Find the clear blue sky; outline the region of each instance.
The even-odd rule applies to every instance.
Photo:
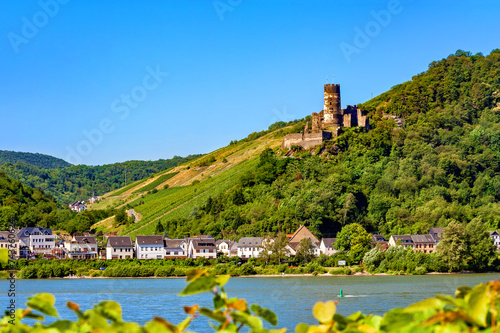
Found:
[[[361,103],[426,70],[430,61],[443,59],[458,49],[487,54],[500,46],[500,4],[497,0],[485,1],[352,1],[207,0],[171,1],[106,1],[52,0],[30,1],[6,0],[0,2],[0,112],[1,118],[0,149],[48,154],[76,163],[94,165],[133,160],[152,160],[212,151],[253,132],[265,129],[274,121],[298,119],[322,109],[323,84],[333,79],[341,85],[342,105]]]

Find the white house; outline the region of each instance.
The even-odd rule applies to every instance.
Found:
[[[405,248],[412,247],[413,249],[414,245],[411,235],[391,235],[389,242],[388,241],[389,246],[395,246],[400,245],[404,247]]]
[[[235,242],[231,240],[217,240],[215,244],[216,244],[217,252],[221,253],[225,256],[231,257],[231,248]]]
[[[186,240],[184,239],[165,239],[164,242],[165,258],[186,258],[187,254],[187,249],[188,245]]]
[[[31,253],[39,254],[40,253],[47,254],[51,254],[55,246],[55,238],[50,229],[38,227],[26,227],[19,230],[17,234],[19,239],[23,241],[23,245],[26,245]]]
[[[338,252],[338,250],[334,249],[333,245],[335,244],[336,238],[323,238],[320,243],[320,251],[321,253],[329,256],[334,254]]]
[[[84,201],[77,201],[69,205],[69,207],[72,211],[76,212],[80,212],[88,208],[84,205]]]
[[[164,241],[163,237],[158,235],[159,236],[136,236],[135,246],[136,256],[139,259],[163,259],[165,255],[164,245]]]
[[[68,258],[73,259],[93,259],[97,258],[98,252],[97,242],[94,236],[74,236],[71,241],[65,243],[65,245],[67,250],[67,254]]]
[[[260,237],[243,237],[238,241],[237,245],[237,256],[243,259],[257,258],[263,250],[262,243],[264,238]]]
[[[217,251],[214,238],[207,238],[197,237],[188,239],[188,244],[187,257],[197,259],[195,258],[204,257],[210,259],[215,259],[217,256]]]
[[[106,255],[106,259],[110,260],[113,259],[123,259],[134,258],[134,246],[130,237],[128,236],[112,236],[107,238]]]
[[[490,237],[493,241],[496,248],[499,249],[500,249],[500,234],[496,230],[494,231],[489,231]]]

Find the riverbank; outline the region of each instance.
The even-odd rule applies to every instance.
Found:
[[[371,276],[375,277],[392,276],[415,276],[418,274],[403,274],[359,272],[352,274],[331,274],[327,273],[314,275],[315,274],[277,274],[271,275],[267,274],[243,275],[231,276],[231,278],[281,278],[304,277],[332,277],[330,278],[339,277],[364,277]],[[64,277],[59,277],[47,278],[50,279],[118,279],[185,279],[187,276],[168,276],[164,277],[158,276],[132,277],[117,277],[95,276],[71,277],[68,276]],[[481,274],[495,274],[500,272],[480,272],[464,271],[462,272],[432,272],[424,274],[420,274],[417,276],[448,275],[458,275]]]

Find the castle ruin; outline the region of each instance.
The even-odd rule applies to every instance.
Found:
[[[318,113],[312,113],[312,125],[310,130],[307,121],[303,133],[293,133],[285,136],[282,143],[282,149],[289,149],[293,146],[299,146],[305,149],[309,149],[314,146],[322,144],[326,140],[337,137],[341,132],[343,127],[353,127],[360,126],[369,129],[369,119],[356,105],[352,106],[348,105],[345,109],[341,109],[340,88],[340,84],[324,84],[324,108]]]

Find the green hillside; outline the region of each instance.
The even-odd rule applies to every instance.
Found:
[[[85,200],[92,196],[95,190],[96,195],[102,195],[106,193],[121,188],[125,185],[125,177],[128,184],[135,181],[143,179],[155,174],[191,160],[201,155],[194,155],[185,157],[174,156],[172,159],[164,159],[156,161],[131,161],[99,166],[90,166],[82,165],[53,169],[46,169],[19,161],[14,164],[5,162],[0,164],[0,170],[4,171],[9,177],[16,179],[31,187],[38,188],[53,195],[59,203],[66,205],[77,200]],[[35,156],[37,154],[26,154]]]
[[[17,152],[0,150],[0,163],[11,163],[9,164],[23,163],[35,166],[42,169],[50,169],[65,168],[71,166],[71,164],[61,159],[51,156],[37,153],[33,153]]]
[[[65,230],[71,233],[89,231],[93,224],[105,218],[114,214],[114,210],[100,210],[86,211],[79,214],[72,212],[68,208],[60,206],[51,195],[35,188],[32,188],[16,180],[9,178],[4,172],[0,171],[0,230],[6,230],[13,225],[19,228],[40,226],[60,230]]]
[[[337,138],[312,151],[297,151],[294,157],[285,158],[279,148],[282,136],[289,131],[299,132],[305,121],[296,122],[294,129],[278,129],[256,139],[231,145],[190,163],[191,168],[175,168],[167,172],[180,172],[146,194],[135,191],[148,184],[144,182],[103,201],[102,205],[133,208],[144,216],[142,220],[128,227],[124,234],[153,234],[159,221],[171,237],[199,234],[233,237],[260,235],[276,231],[292,232],[302,223],[321,236],[334,236],[347,223],[360,222],[368,231],[386,234],[425,233],[433,226],[445,226],[452,221],[467,222],[478,218],[491,229],[498,229],[500,221],[500,84],[500,49],[487,56],[460,51],[440,61],[431,63],[427,71],[361,105],[370,115],[371,130],[367,132],[360,128],[347,129]],[[400,117],[399,128],[393,117]],[[147,180],[152,183],[158,176]]]

